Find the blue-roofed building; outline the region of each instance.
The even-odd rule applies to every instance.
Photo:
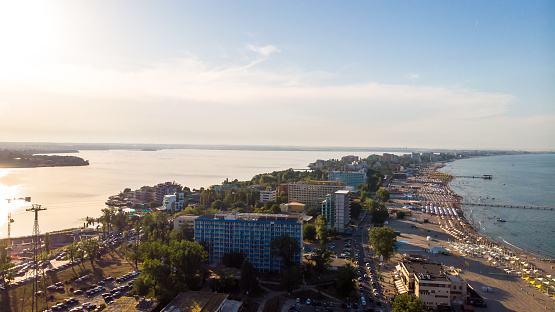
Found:
[[[357,189],[357,185],[361,184],[366,185],[366,174],[364,170],[354,172],[350,171],[332,171],[328,172],[328,181],[334,181],[344,183],[349,187],[352,187],[354,191]]]
[[[195,242],[203,242],[208,246],[209,252],[208,259],[210,263],[221,262],[225,253],[242,253],[247,260],[251,262],[256,270],[264,272],[281,271],[284,269],[281,258],[271,256],[270,244],[273,239],[284,234],[289,236],[298,241],[301,251],[293,256],[292,261],[300,264],[302,260],[302,250],[303,246],[302,229],[303,222],[301,218],[280,214],[237,213],[233,214],[203,215],[195,219]]]

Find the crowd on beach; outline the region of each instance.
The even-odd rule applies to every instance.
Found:
[[[555,298],[555,274],[549,274],[554,268],[554,262],[550,263],[526,253],[524,251],[520,252],[510,246],[491,240],[479,234],[462,214],[460,203],[461,198],[449,189],[448,185],[453,177],[449,175],[436,172],[435,170],[430,170],[426,177],[414,180],[425,184],[415,192],[416,198],[422,205],[422,211],[439,216],[439,227],[446,233],[452,236],[454,240],[450,242],[450,251],[458,256],[462,255],[466,257],[484,258],[491,267],[496,269],[499,273],[521,277],[529,284],[539,289],[548,296]],[[456,215],[450,211],[457,211]],[[433,209],[434,206],[441,209]]]

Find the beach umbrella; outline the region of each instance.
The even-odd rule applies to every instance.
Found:
[[[533,285],[537,282],[533,280],[529,280],[529,283]]]

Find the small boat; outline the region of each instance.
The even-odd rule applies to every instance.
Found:
[[[506,222],[506,220],[499,218],[498,217],[497,222]]]

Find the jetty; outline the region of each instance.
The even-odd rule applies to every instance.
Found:
[[[457,178],[479,178],[491,180],[494,177],[491,175],[486,175],[486,174],[482,176],[454,176]]]
[[[512,205],[494,204],[486,203],[466,202],[461,202],[462,205],[480,206],[491,207],[513,208],[527,209],[544,210],[554,210],[555,208],[555,207],[546,207],[536,206],[516,205]]]

